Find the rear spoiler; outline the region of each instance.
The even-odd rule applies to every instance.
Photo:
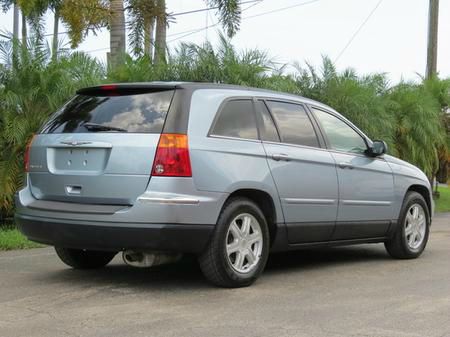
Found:
[[[97,96],[122,96],[148,93],[175,90],[177,86],[169,84],[155,84],[138,83],[134,84],[107,84],[103,85],[84,88],[80,89],[76,92],[78,95]]]

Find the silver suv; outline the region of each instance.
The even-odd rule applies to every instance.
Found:
[[[262,273],[270,252],[283,251],[308,247],[383,242],[391,256],[404,259],[418,257],[426,247],[433,208],[430,184],[425,174],[412,165],[386,154],[386,144],[381,141],[372,141],[346,119],[328,106],[298,96],[242,87],[210,84],[153,82],[147,83],[105,85],[79,90],[76,96],[53,115],[31,142],[25,153],[26,185],[16,196],[16,220],[21,231],[31,240],[54,246],[61,260],[73,268],[96,268],[106,266],[118,252],[123,252],[124,261],[133,266],[147,266],[175,260],[182,253],[197,253],[202,271],[209,280],[218,286],[235,287],[250,285]]]

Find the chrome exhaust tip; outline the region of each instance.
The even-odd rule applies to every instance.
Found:
[[[122,254],[123,261],[128,265],[139,268],[146,268],[165,264],[174,263],[180,260],[183,254],[170,253],[154,252],[144,252],[129,250],[124,250]]]

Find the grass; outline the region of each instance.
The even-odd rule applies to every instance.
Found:
[[[440,192],[440,197],[435,199],[436,212],[450,212],[450,188],[441,186],[438,188],[439,194]]]
[[[21,234],[17,229],[13,228],[0,228],[0,251],[12,250],[17,249],[26,249],[43,247],[42,245],[29,241],[26,237]]]

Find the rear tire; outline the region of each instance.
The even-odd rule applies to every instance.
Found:
[[[391,257],[398,259],[411,259],[419,257],[425,249],[428,241],[430,224],[430,216],[427,204],[422,195],[416,192],[408,192],[405,197],[401,211],[399,221],[395,232],[393,238],[384,243],[387,250]]]
[[[218,286],[230,288],[243,287],[251,285],[260,275],[264,269],[269,255],[269,235],[267,222],[261,210],[254,202],[249,199],[241,197],[237,197],[232,199],[226,203],[219,217],[216,227],[209,244],[205,251],[199,257],[199,263],[202,271],[206,278],[212,283]]]
[[[59,258],[67,265],[75,269],[94,269],[101,268],[105,266],[114,258],[117,253],[115,252],[108,252],[85,250],[71,249],[67,248],[55,247],[55,250]]]

